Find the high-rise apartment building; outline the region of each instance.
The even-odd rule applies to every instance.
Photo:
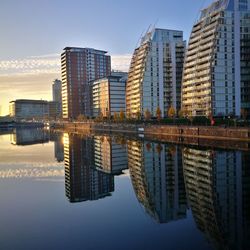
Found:
[[[62,82],[60,80],[56,79],[55,79],[52,86],[53,102],[57,103],[56,104],[56,115],[57,117],[61,117],[62,115]]]
[[[84,48],[66,47],[61,55],[62,87],[63,119],[75,119],[81,114],[87,116],[92,116],[92,102],[91,89],[90,82],[96,79],[102,78],[110,75],[111,69],[111,65],[110,56],[108,56],[106,51],[97,50],[89,48]]]
[[[118,113],[121,111],[125,112],[126,106],[126,89],[127,73],[121,72],[112,72],[110,76],[101,79],[95,80],[92,84],[93,109],[93,116],[96,117],[101,114],[105,117],[114,116],[115,112]]]
[[[183,39],[183,32],[179,31],[160,29],[157,28],[147,33],[141,40],[140,46],[135,49],[130,66],[127,84],[126,97],[126,110],[127,116],[134,117],[139,115],[143,116],[146,110],[150,112],[152,116],[156,116],[156,111],[158,107],[160,108],[163,116],[167,116],[167,111],[171,106],[175,108],[175,110],[179,110],[181,105],[181,87],[183,66],[185,51],[185,42]]]
[[[194,25],[192,31],[185,60],[182,89],[182,108],[185,109],[190,116],[240,116],[242,110],[250,112],[250,64],[249,60],[250,28],[250,0],[220,0],[214,2],[207,8],[202,11],[199,21]]]

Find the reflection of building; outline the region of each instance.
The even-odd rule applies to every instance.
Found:
[[[62,162],[64,159],[64,150],[63,137],[61,133],[54,142],[54,150],[55,158],[56,158],[58,162]]]
[[[89,48],[82,48],[66,47],[63,52],[61,56],[62,80],[62,88],[63,118],[68,119],[75,119],[81,114],[87,116],[92,116],[92,99],[90,83],[92,81],[110,75],[111,67],[110,56],[106,55],[107,51],[102,51]]]
[[[230,151],[221,151],[205,150],[189,148],[183,149],[183,164],[186,189],[194,218],[199,229],[204,232],[209,240],[219,249],[249,249],[250,245],[249,241],[250,233],[250,173],[249,169],[250,155],[249,153]]]
[[[95,80],[92,84],[93,107],[93,116],[96,117],[102,114],[104,117],[113,116],[115,112],[118,113],[121,111],[125,112],[126,107],[125,103],[126,87],[127,73],[121,72],[112,72],[110,76],[101,79]]]
[[[94,139],[94,164],[97,169],[104,172],[112,174],[121,174],[123,170],[127,169],[127,154],[126,147],[125,143],[120,142],[119,139],[115,139],[108,136],[95,136]]]
[[[31,128],[27,129],[15,129],[13,134],[11,134],[11,143],[14,145],[30,145],[44,143],[48,143],[49,141],[49,135],[48,131],[41,129],[34,128],[36,129],[34,129]]]
[[[181,104],[181,89],[182,75],[185,47],[185,43],[183,40],[183,32],[163,29],[153,29],[142,38],[140,46],[134,51],[131,63],[128,77],[126,93],[126,110],[127,116],[138,116],[138,114],[143,115],[148,110],[152,115],[156,116],[157,107],[161,108],[162,115],[166,117],[168,109],[172,106],[179,111]]]
[[[56,117],[59,117],[60,118],[62,114],[62,82],[60,80],[56,79],[55,79],[53,84],[52,86],[53,98],[53,102],[56,102],[57,103],[56,108],[57,108]]]
[[[194,25],[189,42],[184,68],[182,92],[182,107],[187,110],[190,115],[197,116],[207,116],[211,115],[216,116],[233,115],[240,116],[242,108],[250,112],[250,73],[249,54],[250,32],[250,0],[220,0],[214,2],[207,8],[202,11],[199,21]]]
[[[165,223],[174,220],[182,219],[186,217],[186,211],[187,207],[185,190],[182,167],[182,160],[180,152],[177,146],[173,146],[149,142],[129,141],[128,144],[128,162],[131,178],[136,195],[139,201],[145,208],[148,213],[158,221],[161,223]]]
[[[47,101],[39,100],[31,100],[21,99],[19,100],[11,101],[9,106],[10,110],[10,116],[15,118],[17,120],[34,120],[32,119],[41,120],[47,118],[48,118],[49,112],[48,107],[48,103]]]
[[[114,191],[114,176],[104,173],[93,168],[93,147],[94,145],[93,138],[81,138],[76,135],[72,135],[64,134],[64,149],[65,171],[65,183],[66,195],[70,202],[77,202],[89,200],[94,200],[108,196]]]

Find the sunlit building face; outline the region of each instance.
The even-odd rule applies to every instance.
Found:
[[[250,74],[249,53],[248,49],[250,38],[250,0],[243,1],[233,0],[221,0],[215,2],[201,12],[200,19],[193,27],[188,46],[184,67],[182,90],[182,108],[185,109],[190,116],[227,116],[229,115],[240,116],[242,109],[250,111]]]
[[[92,96],[90,82],[96,79],[102,78],[110,75],[111,67],[110,56],[106,55],[107,52],[88,48],[82,48],[66,47],[61,55],[62,85],[62,101],[63,119],[76,119],[79,115],[92,116]]]
[[[142,38],[140,46],[134,51],[129,71],[126,94],[126,110],[127,116],[135,117],[139,115],[143,116],[146,111],[150,112],[152,116],[156,116],[156,111],[158,107],[160,108],[163,116],[167,116],[168,109],[172,106],[175,110],[179,110],[181,105],[181,86],[183,65],[185,48],[185,43],[183,40],[183,32],[163,29],[153,29]]]

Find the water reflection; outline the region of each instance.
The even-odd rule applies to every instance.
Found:
[[[20,146],[39,144],[44,143],[48,143],[49,141],[49,132],[46,130],[45,130],[33,128],[31,129],[14,129],[13,134],[11,134],[11,143],[14,145],[22,145]]]
[[[166,223],[175,220],[182,219],[186,217],[187,204],[182,167],[182,162],[181,151],[178,146],[142,141],[128,141],[128,162],[131,178],[136,195],[139,201],[144,207],[147,213],[157,220],[160,223]]]
[[[183,151],[183,166],[187,192],[193,215],[198,228],[204,233],[210,242],[218,249],[249,249],[250,224],[250,171],[249,167],[250,157],[249,152],[225,151],[220,151],[190,148],[186,147]]]
[[[64,149],[63,134],[61,133],[50,133],[50,141],[54,141],[54,152],[55,158],[57,161],[58,162],[63,162],[64,160]]]
[[[65,171],[65,185],[66,195],[70,202],[78,202],[90,200],[96,200],[110,195],[114,190],[114,179],[113,175],[105,173],[94,168],[94,138],[86,136],[82,137],[75,135],[64,134],[64,149]]]
[[[102,135],[84,135],[53,133],[47,131],[33,129],[25,130],[15,130],[10,142],[14,145],[32,145],[54,141],[54,155],[58,162],[64,161],[65,167],[65,193],[70,203],[96,200],[111,196],[115,189],[114,180],[115,176],[125,173],[128,167],[135,195],[147,214],[156,222],[164,224],[175,221],[182,223],[188,216],[190,209],[196,225],[213,247],[217,249],[249,249],[248,237],[250,237],[250,151],[217,150],[199,147],[185,146],[143,140],[138,138],[128,139],[121,137]],[[18,165],[18,172],[20,176],[56,176],[63,175],[50,167],[46,173],[36,169],[30,174],[24,167],[20,170]],[[3,176],[11,176],[9,170],[14,171],[14,164],[6,170],[1,169]],[[30,147],[12,147],[24,150]],[[12,176],[17,176],[16,171]]]
[[[95,136],[94,139],[94,164],[95,168],[106,173],[112,174],[115,175],[119,175],[123,173],[123,170],[127,169],[127,159],[126,140],[119,138],[110,137],[106,136]]]

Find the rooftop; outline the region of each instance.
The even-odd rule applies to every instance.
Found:
[[[84,51],[88,52],[88,51],[96,53],[100,53],[104,54],[108,53],[107,51],[95,49],[93,48],[89,48],[85,47],[87,48],[73,47],[66,47],[62,50],[69,51],[73,51],[71,52],[76,51]]]
[[[46,104],[49,102],[45,100],[38,100],[24,99],[16,99],[18,100],[10,101],[10,103],[29,103],[42,104]]]

